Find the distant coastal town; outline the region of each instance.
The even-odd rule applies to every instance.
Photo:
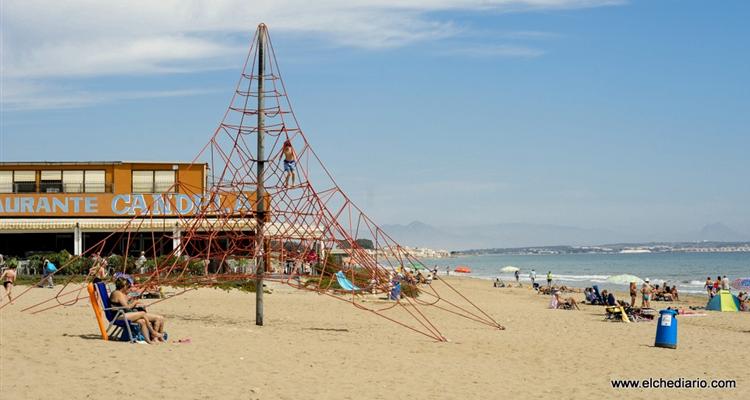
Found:
[[[435,250],[435,249],[416,247],[403,246],[404,249],[414,256],[421,258],[443,258],[451,256],[451,252],[447,250],[441,249]]]
[[[614,244],[594,246],[541,246],[514,248],[497,248],[464,250],[450,252],[452,256],[465,255],[499,254],[512,255],[552,255],[575,254],[630,254],[653,253],[707,253],[730,252],[750,252],[750,242],[679,242],[677,243],[646,243]]]

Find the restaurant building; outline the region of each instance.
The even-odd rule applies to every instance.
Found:
[[[135,219],[139,219],[136,232],[128,241],[129,251],[136,251],[149,248],[155,244],[165,253],[178,246],[186,215],[196,212],[205,200],[208,171],[207,165],[181,162],[137,162],[115,161],[93,162],[0,162],[0,254],[23,257],[35,252],[66,250],[72,254],[79,255],[88,248],[115,232],[120,231]],[[120,254],[126,249],[109,249]]]

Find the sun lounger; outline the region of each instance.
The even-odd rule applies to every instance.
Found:
[[[606,319],[611,320],[619,320],[626,323],[631,323],[631,318],[625,307],[621,305],[617,305],[615,306],[607,306],[605,309],[606,313]]]

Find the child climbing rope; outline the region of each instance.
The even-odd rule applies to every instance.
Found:
[[[294,186],[295,180],[295,176],[296,154],[290,140],[286,140],[283,145],[282,151],[284,156],[284,172],[286,173],[284,185],[286,187],[290,187],[289,183],[291,179],[291,186]]]

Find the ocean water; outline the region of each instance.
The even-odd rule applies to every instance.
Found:
[[[703,287],[706,277],[710,276],[714,281],[718,275],[727,275],[730,281],[739,278],[750,277],[750,253],[738,253],[653,253],[631,254],[582,254],[560,255],[485,255],[423,260],[425,264],[431,268],[437,265],[442,275],[448,265],[452,271],[457,265],[467,265],[473,270],[469,276],[487,279],[499,277],[507,282],[514,280],[513,274],[501,273],[500,269],[508,265],[520,268],[522,282],[530,282],[529,273],[532,268],[536,270],[537,280],[546,283],[546,272],[552,271],[554,283],[581,287],[597,284],[602,288],[625,290],[627,286],[607,283],[608,276],[628,273],[644,279],[649,278],[653,284],[662,284],[665,280],[670,286],[676,284],[681,292],[690,293],[705,293]]]

